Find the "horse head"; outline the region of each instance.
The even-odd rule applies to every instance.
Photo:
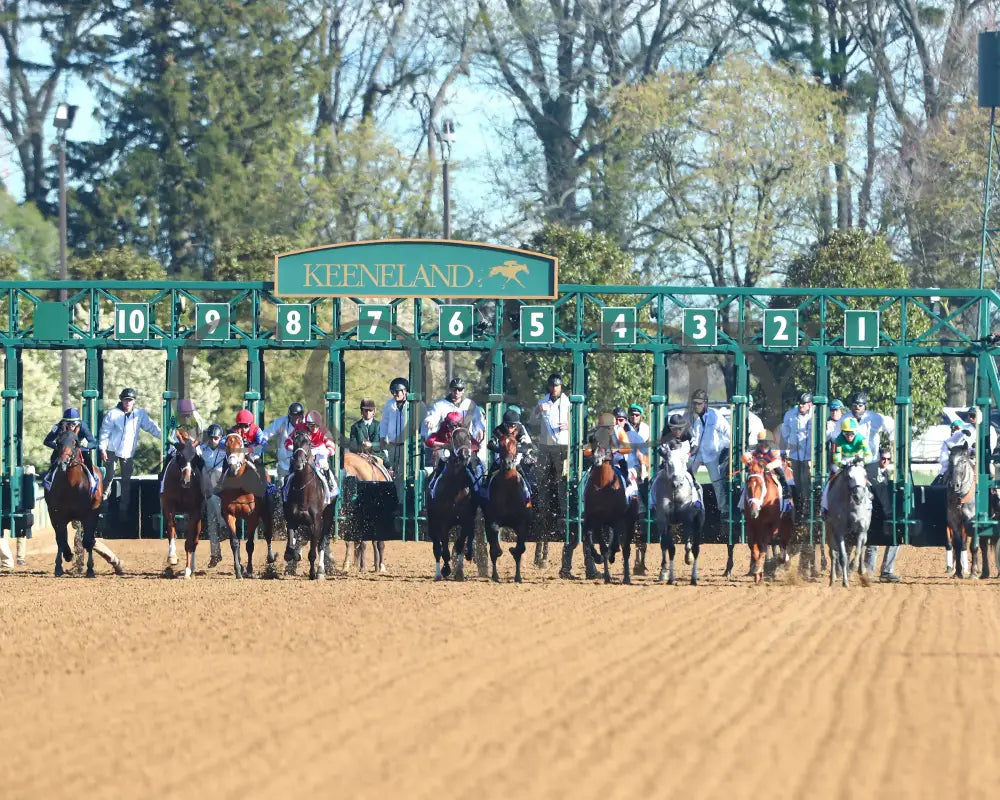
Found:
[[[181,438],[182,445],[175,450],[174,461],[180,472],[181,478],[181,486],[186,489],[190,487],[192,479],[193,471],[192,462],[196,455],[195,444],[189,437],[185,436]]]
[[[503,469],[510,471],[516,469],[517,461],[519,455],[517,438],[515,434],[506,432],[500,436],[498,441],[501,460]]]
[[[225,437],[226,460],[233,475],[239,475],[246,463],[246,458],[244,444],[241,436],[236,433],[230,433]]]
[[[949,492],[962,498],[968,496],[975,487],[975,469],[971,452],[967,444],[964,442],[951,448],[949,452],[949,461],[948,486]]]
[[[70,465],[79,459],[78,438],[75,432],[67,430],[60,434],[57,440],[55,451],[55,460],[60,470],[65,472]]]
[[[867,473],[864,465],[861,461],[856,459],[850,463],[846,470],[848,485],[850,490],[852,503],[855,506],[859,506],[865,503],[867,499],[868,487],[868,482]]]
[[[751,519],[757,519],[760,515],[767,492],[766,475],[764,465],[751,461],[749,465],[746,486],[746,505]]]
[[[292,440],[293,445],[292,466],[293,471],[299,472],[308,467],[311,461],[312,449],[312,444],[309,432],[305,430],[300,430],[293,433]]]
[[[472,437],[468,428],[464,426],[460,426],[454,430],[452,434],[450,447],[452,456],[448,461],[458,466],[466,467],[471,463],[474,453],[472,446]]]

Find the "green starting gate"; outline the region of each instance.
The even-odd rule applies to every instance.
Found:
[[[375,300],[346,296],[278,297],[271,282],[22,281],[0,283],[0,342],[5,358],[1,424],[4,528],[15,530],[31,507],[23,474],[22,421],[26,412],[22,390],[22,354],[25,349],[81,350],[85,356],[83,417],[94,431],[104,411],[103,356],[109,350],[155,349],[165,352],[167,373],[162,410],[168,419],[177,397],[170,381],[186,350],[240,350],[247,362],[244,404],[263,425],[267,401],[263,355],[270,350],[315,350],[325,362],[325,405],[330,430],[344,431],[345,354],[352,351],[407,351],[410,370],[409,437],[406,449],[407,503],[403,510],[404,536],[414,536],[423,510],[423,454],[417,437],[419,404],[433,400],[423,379],[425,354],[437,351],[478,351],[490,372],[483,398],[489,427],[498,423],[507,402],[525,401],[508,393],[510,366],[526,351],[560,352],[572,359],[571,408],[566,537],[580,533],[579,484],[584,473],[583,452],[591,412],[587,402],[588,357],[600,352],[647,353],[653,358],[649,422],[654,437],[662,428],[669,399],[671,360],[689,354],[726,356],[734,372],[733,442],[745,441],[749,380],[769,357],[806,357],[814,360],[816,420],[826,420],[831,359],[841,356],[892,356],[896,371],[895,424],[897,520],[907,534],[913,524],[914,493],[909,474],[911,435],[911,367],[918,358],[960,357],[975,362],[975,403],[988,421],[990,409],[1000,405],[1000,386],[995,361],[1000,349],[991,333],[1000,315],[1000,294],[987,290],[729,288],[562,285],[554,300],[517,298],[449,300],[424,296]],[[980,458],[976,524],[981,532],[992,531],[987,499],[988,459]],[[823,425],[814,425],[814,481],[827,472]],[[988,453],[988,425],[981,425],[977,451]]]

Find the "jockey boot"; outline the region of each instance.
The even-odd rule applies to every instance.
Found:
[[[791,492],[787,482],[787,478],[782,469],[774,471],[781,490],[781,494],[782,514],[789,510],[790,510]]]

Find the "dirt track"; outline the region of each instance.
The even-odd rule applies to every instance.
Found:
[[[555,565],[542,572],[528,566],[525,584],[432,583],[430,545],[387,545],[391,577],[362,576],[311,584],[303,579],[234,581],[228,563],[190,582],[160,579],[165,543],[114,541],[130,573],[118,579],[100,562],[98,579],[51,578],[52,555],[30,555],[27,569],[0,576],[0,734],[6,746],[4,798],[254,796],[451,797],[603,797],[837,796],[978,797],[991,793],[1000,764],[997,753],[1000,645],[1000,585],[944,579],[942,553],[905,549],[899,561],[906,584],[830,589],[824,584],[751,585],[746,577],[729,584],[720,578],[725,548],[709,547],[702,560],[704,586],[664,587],[642,577],[631,587],[559,581]],[[504,575],[510,578],[513,562],[504,554]],[[687,579],[681,551],[678,578]],[[746,572],[745,548],[736,566]],[[198,549],[204,567],[208,543]]]

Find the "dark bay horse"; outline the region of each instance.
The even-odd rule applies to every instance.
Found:
[[[661,565],[659,581],[674,585],[674,562],[676,547],[671,525],[680,524],[683,541],[690,542],[693,559],[690,581],[691,585],[698,585],[698,559],[700,552],[701,535],[705,518],[705,512],[692,476],[687,471],[687,453],[679,447],[663,444],[660,448],[663,464],[653,481],[650,492],[661,548]],[[669,551],[669,564],[666,558]]]
[[[949,452],[949,466],[947,476],[947,534],[946,549],[954,551],[955,576],[959,578],[977,577],[981,574],[980,551],[972,522],[975,515],[976,473],[975,458],[965,443],[954,447]],[[972,562],[970,571],[968,547],[971,538]]]
[[[344,456],[344,470],[346,475],[354,477],[359,483],[392,483],[392,477],[387,468],[370,455],[345,451]],[[363,572],[366,568],[364,539],[357,539],[353,541],[345,541],[344,570],[352,563]],[[385,541],[375,537],[375,526],[371,526],[374,568],[376,572],[385,572],[384,555]],[[395,491],[385,493],[385,502],[396,505],[396,496]],[[352,511],[359,515],[372,511],[359,504],[352,507]]]
[[[195,567],[195,551],[202,531],[204,497],[200,472],[193,463],[197,460],[195,441],[181,432],[182,444],[166,467],[161,481],[160,500],[161,510],[168,539],[168,567],[176,566],[178,562],[176,554],[176,515],[183,515],[186,520],[185,548],[186,560],[184,578],[188,579],[193,575]]]
[[[499,437],[499,449],[500,467],[492,476],[489,486],[489,500],[484,509],[487,536],[492,564],[492,581],[499,581],[496,563],[501,553],[499,542],[500,527],[512,528],[516,535],[516,545],[508,549],[515,561],[515,583],[522,583],[521,558],[526,549],[525,540],[532,525],[533,511],[530,501],[525,499],[521,475],[517,466],[520,459],[517,438],[514,434],[506,433]]]
[[[447,578],[451,575],[449,537],[452,527],[459,526],[459,533],[456,539],[454,553],[456,564],[454,580],[464,580],[464,561],[473,557],[472,551],[475,522],[478,505],[476,490],[472,483],[473,463],[478,457],[472,448],[472,438],[467,428],[461,426],[452,433],[451,454],[436,485],[433,497],[428,496],[426,509],[429,535],[433,544],[433,550],[436,563],[435,581]]]
[[[234,561],[235,578],[253,577],[252,559],[254,548],[254,537],[257,529],[262,523],[268,547],[268,562],[273,560],[271,548],[272,520],[268,508],[266,490],[258,473],[247,459],[240,434],[232,433],[225,437],[226,456],[229,471],[224,477],[220,495],[222,516],[229,532]],[[241,567],[239,525],[242,520],[244,526],[248,559],[246,570]]]
[[[584,493],[583,510],[583,535],[585,547],[585,561],[592,559],[593,545],[597,536],[602,561],[604,582],[611,583],[609,563],[613,558],[613,554],[620,546],[623,557],[623,583],[631,584],[630,567],[631,543],[637,515],[635,505],[627,502],[624,485],[612,465],[612,451],[596,444],[593,448],[593,465],[590,471]],[[593,564],[588,564],[587,576],[593,575]]]
[[[748,468],[748,474],[745,486],[743,510],[751,559],[751,571],[755,584],[760,584],[763,578],[764,564],[768,550],[774,540],[778,537],[782,547],[782,562],[787,551],[788,540],[781,537],[782,522],[781,503],[781,489],[777,481],[764,466],[755,461],[750,461]],[[786,524],[784,527],[789,537],[791,533],[791,524]]]
[[[57,468],[53,474],[51,485],[44,493],[51,521],[56,534],[57,550],[54,575],[58,577],[63,574],[62,560],[73,561],[74,555],[69,543],[67,526],[70,522],[79,521],[83,528],[83,545],[87,552],[87,578],[95,577],[93,562],[94,548],[112,566],[116,574],[120,575],[124,572],[121,561],[103,542],[96,542],[96,531],[99,520],[99,511],[102,501],[102,483],[100,472],[96,473],[96,488],[92,487],[91,480],[80,450],[76,433],[67,430],[58,438],[52,461]]]
[[[334,504],[325,505],[325,490],[312,462],[312,445],[308,430],[298,430],[293,435],[293,451],[285,499],[283,505],[288,534],[285,556],[287,574],[294,574],[304,538],[309,540],[310,580],[323,579],[326,575],[325,553],[332,523]]]

